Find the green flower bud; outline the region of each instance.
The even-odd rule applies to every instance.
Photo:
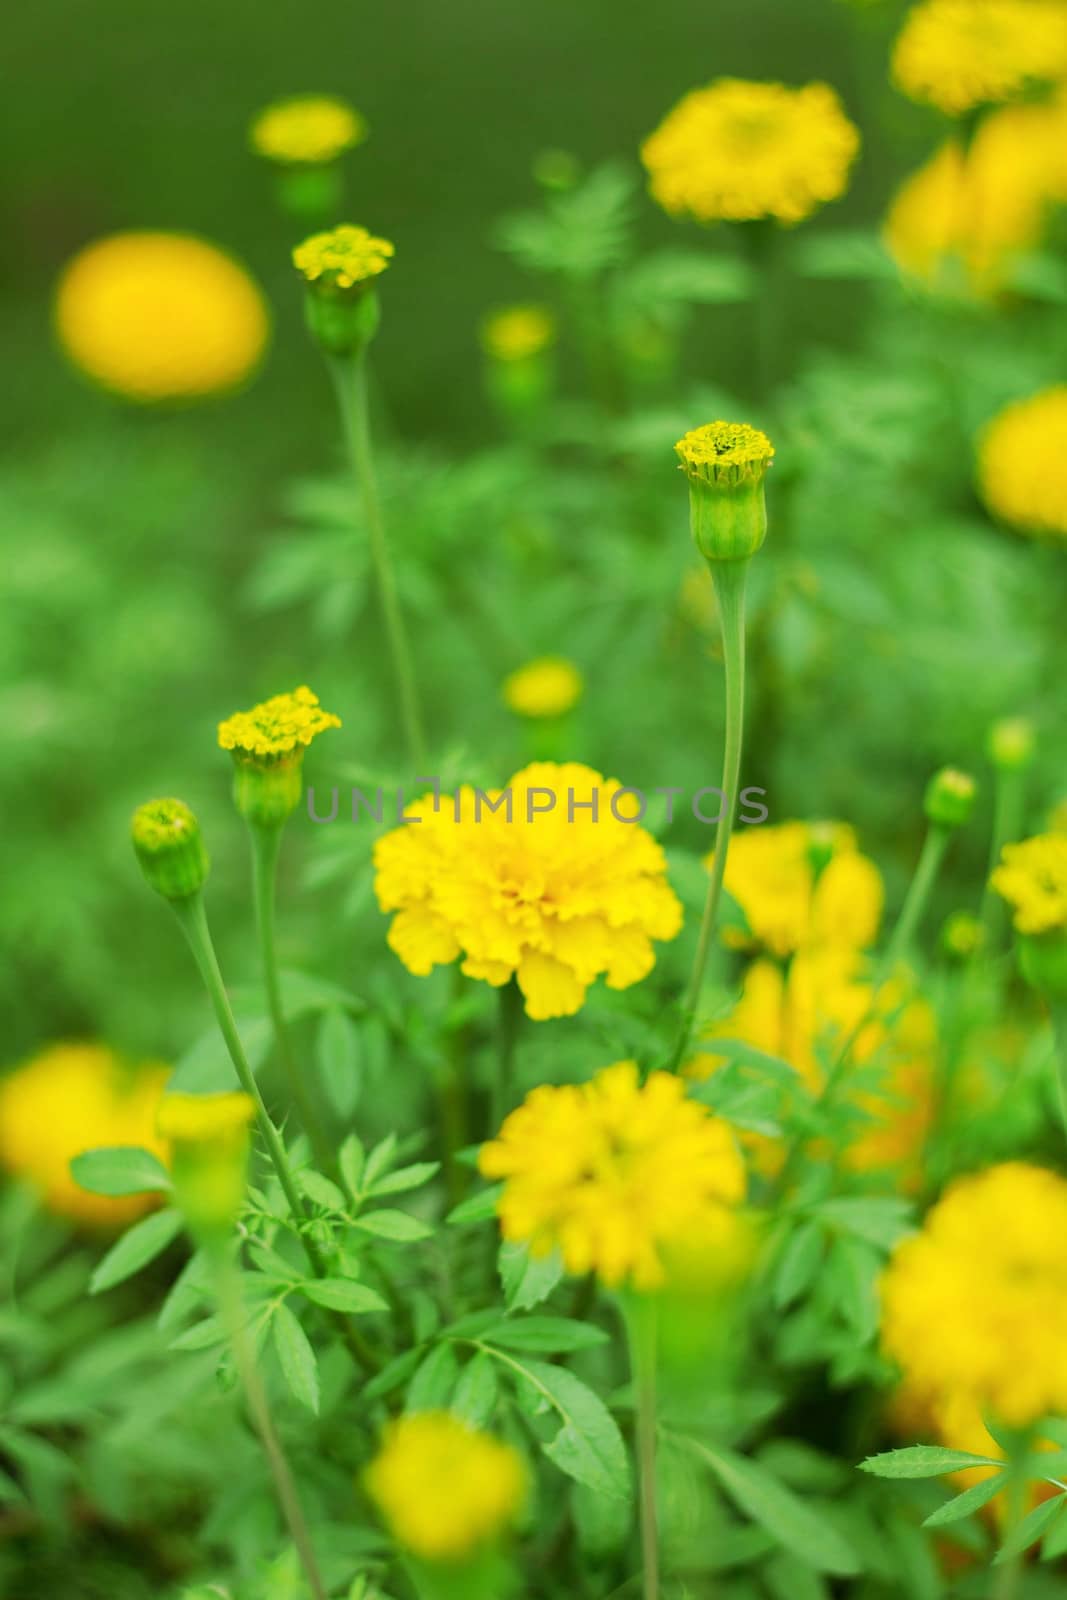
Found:
[[[372,282],[387,269],[395,249],[390,241],[371,235],[366,228],[345,225],[311,236],[293,251],[293,262],[308,286],[305,304],[305,317],[311,334],[327,354],[344,356],[356,354],[366,346],[377,330],[381,312]]]
[[[1003,771],[1019,771],[1028,766],[1034,755],[1036,736],[1033,722],[1022,717],[1000,719],[990,727],[987,742],[987,751],[992,764]]]
[[[236,713],[218,726],[219,746],[231,752],[234,762],[234,797],[237,810],[252,825],[272,828],[282,825],[301,802],[304,751],[322,731],[341,726],[340,719],[322,708],[316,695],[305,685],[291,692],[277,695],[246,712]]]
[[[709,562],[747,560],[759,550],[766,536],[767,520],[763,481],[774,456],[774,447],[765,434],[746,424],[735,424],[718,421],[688,432],[674,447],[690,485],[691,526],[696,546]]]
[[[196,895],[202,888],[209,870],[209,861],[196,817],[185,803],[177,799],[158,799],[142,805],[133,815],[131,831],[133,846],[146,880],[153,889],[168,900],[184,900]]]
[[[976,783],[971,776],[956,769],[945,767],[934,775],[927,786],[924,802],[925,813],[930,822],[943,827],[952,828],[961,826],[969,820],[974,808],[977,792]]]
[[[955,960],[964,961],[979,953],[985,942],[985,930],[979,918],[967,911],[959,910],[949,915],[942,928],[940,938],[941,947],[945,955]]]

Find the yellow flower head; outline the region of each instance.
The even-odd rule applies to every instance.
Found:
[[[58,286],[54,312],[57,337],[71,361],[102,387],[126,399],[145,403],[195,399],[236,388],[256,370],[265,349],[270,329],[266,304],[256,284],[234,260],[212,244],[190,236],[158,232],[126,232],[104,238],[86,247],[66,266]]]
[[[817,82],[795,90],[781,84],[722,79],[685,96],[641,147],[641,158],[649,174],[652,197],[672,216],[689,216],[704,223],[772,218],[784,224],[795,224],[844,192],[860,140],[832,88]]]
[[[991,887],[1011,905],[1015,929],[1023,935],[1038,935],[1067,930],[1067,834],[1051,833],[1004,846],[1001,860],[990,879]]]
[[[256,1112],[251,1096],[237,1091],[206,1095],[170,1094],[162,1098],[156,1128],[171,1144],[174,1196],[194,1234],[209,1237],[228,1231],[239,1213],[244,1196],[249,1147],[249,1126]]]
[[[386,270],[395,252],[395,246],[388,240],[371,235],[365,227],[343,224],[329,231],[314,234],[294,249],[292,259],[297,269],[307,282],[320,287],[345,291],[368,283]]]
[[[993,515],[1021,533],[1067,539],[1067,385],[1060,385],[1008,406],[986,427],[979,442],[978,485],[983,500]]]
[[[337,716],[322,709],[317,696],[305,685],[289,693],[279,694],[245,712],[236,713],[218,725],[218,741],[221,748],[231,751],[237,761],[268,765],[301,755],[319,733],[343,725]]]
[[[167,1094],[160,1103],[156,1126],[160,1136],[174,1145],[191,1145],[225,1142],[244,1133],[255,1114],[255,1106],[250,1096],[241,1092],[225,1092],[205,1095]]]
[[[482,330],[482,340],[486,352],[496,360],[505,362],[526,360],[541,353],[554,343],[556,336],[556,321],[548,308],[540,305],[530,304],[512,306],[495,311],[486,318]]]
[[[1054,81],[1067,71],[1067,12],[1059,0],[922,0],[909,14],[893,50],[892,75],[896,86],[912,99],[933,105],[949,115],[959,116],[979,106],[1013,100],[1034,84]]]
[[[883,884],[876,865],[858,852],[853,831],[845,824],[788,823],[740,828],[731,839],[724,881],[727,892],[739,904],[747,923],[747,932],[733,928],[724,933],[726,942],[740,948],[760,946],[781,959],[803,948],[832,947],[862,951],[875,941],[883,907]]]
[[[730,1127],[687,1096],[682,1078],[657,1071],[642,1086],[635,1063],[626,1060],[603,1069],[588,1084],[537,1087],[505,1121],[497,1138],[482,1147],[479,1164],[485,1177],[506,1180],[498,1211],[505,1239],[528,1244],[535,1257],[560,1249],[567,1270],[578,1275],[594,1271],[609,1288],[628,1282],[641,1291],[657,1288],[668,1280],[673,1252],[687,1260],[705,1237],[722,1238],[726,1211],[744,1201],[745,1171]]]
[[[90,1044],[56,1044],[43,1051],[0,1081],[0,1164],[38,1190],[49,1209],[82,1224],[119,1228],[156,1205],[155,1195],[108,1197],[87,1192],[76,1184],[69,1169],[72,1158],[97,1147],[142,1146],[166,1161],[167,1143],[156,1131],[156,1114],[170,1069],[150,1062],[131,1068],[105,1046]]]
[[[376,893],[381,911],[395,913],[387,941],[411,972],[423,976],[438,964],[462,959],[462,972],[500,987],[514,976],[524,996],[529,1017],[539,1020],[576,1014],[590,985],[602,974],[610,988],[625,989],[643,979],[655,964],[653,941],[672,939],[681,928],[682,908],[667,881],[665,856],[653,837],[634,820],[640,807],[634,795],[582,764],[533,763],[515,775],[505,789],[482,792],[465,786],[453,797],[424,797],[408,808],[407,817],[419,819],[390,832],[375,845]]]
[[[728,487],[761,480],[775,456],[774,446],[764,433],[746,423],[715,421],[689,431],[674,446],[682,468],[688,479]]]
[[[582,676],[574,664],[563,657],[543,657],[532,660],[508,676],[503,685],[503,698],[509,709],[521,716],[534,719],[559,717],[571,710],[581,697],[583,686]]]
[[[408,1414],[388,1424],[380,1451],[365,1473],[365,1485],[394,1538],[416,1556],[434,1563],[457,1563],[475,1555],[482,1547],[500,1537],[521,1511],[526,1491],[526,1476],[520,1455],[510,1446],[442,1411]]]
[[[882,1281],[882,1342],[887,1355],[901,1367],[907,1392],[923,1405],[941,1431],[951,1436],[962,1413],[978,1411],[1013,1426],[1023,1426],[1067,1407],[1067,1348],[1061,1335],[1067,1310],[1067,1183],[1057,1174],[1014,1161],[956,1181],[929,1213],[920,1232],[898,1245]]]
[[[270,105],[256,115],[250,129],[250,141],[255,152],[270,160],[286,165],[325,165],[366,139],[366,122],[353,107],[337,96],[313,95],[288,98]]]

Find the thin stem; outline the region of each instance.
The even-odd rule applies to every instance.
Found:
[[[781,372],[784,338],[783,311],[788,302],[788,294],[783,280],[785,264],[781,225],[770,218],[747,224],[752,262],[756,275],[754,306],[755,321],[753,362],[758,398],[765,403],[773,393]]]
[[[1032,1435],[1025,1430],[1011,1438],[1008,1451],[1006,1497],[1006,1512],[1003,1534],[1005,1542],[1014,1533],[1025,1515],[1027,1491],[1027,1468]],[[992,1600],[1016,1600],[1020,1592],[1023,1574],[1024,1551],[1018,1550],[996,1570]]]
[[[677,1071],[684,1060],[696,1014],[720,904],[730,838],[736,813],[743,741],[745,686],[745,591],[748,561],[718,561],[710,564],[718,600],[725,669],[725,730],[722,786],[723,797],[717,823],[714,853],[693,968],[683,1004],[682,1024],[670,1068]]]
[[[294,1478],[274,1423],[268,1399],[248,1338],[244,1304],[239,1275],[228,1254],[223,1251],[215,1254],[215,1277],[220,1306],[232,1346],[237,1370],[246,1398],[253,1423],[262,1445],[273,1480],[278,1501],[305,1574],[313,1600],[326,1600],[326,1589],[321,1576],[310,1533]]]
[[[1065,1132],[1067,1132],[1067,1000],[1052,998],[1050,1003],[1055,1049],[1055,1065],[1059,1105]]]
[[[413,660],[397,592],[380,499],[369,426],[365,351],[350,358],[330,357],[329,366],[334,382],[353,471],[362,500],[374,569],[393,668],[409,759],[418,770],[425,768],[426,748]]]
[[[491,1134],[496,1134],[510,1109],[513,1091],[514,1061],[523,1010],[523,996],[513,977],[499,992],[497,1047],[490,1102]]]
[[[985,934],[975,958],[992,955],[1004,924],[1005,907],[1003,901],[990,887],[990,879],[1000,860],[1004,845],[1017,839],[1021,836],[1025,802],[1025,784],[1023,770],[998,768],[995,781],[994,814],[989,863],[979,911],[979,920]]]
[[[442,1136],[445,1159],[445,1176],[450,1205],[457,1205],[467,1190],[467,1170],[455,1157],[469,1143],[468,1122],[469,1114],[467,1060],[469,1048],[469,1030],[467,1021],[452,1017],[440,1091]],[[452,1006],[457,1009],[463,1001],[465,978],[457,965],[453,969],[452,992]]]
[[[296,1058],[284,1011],[276,952],[275,919],[277,865],[283,827],[249,824],[252,847],[255,908],[260,947],[262,976],[273,1029],[276,1051],[283,1068],[299,1120],[310,1141],[319,1166],[328,1172],[336,1166],[335,1159]]]
[[[639,1473],[639,1520],[642,1552],[643,1600],[659,1600],[658,1514],[656,1476],[657,1410],[656,1370],[657,1352],[657,1307],[652,1299],[641,1297],[629,1304],[627,1317],[636,1408],[636,1438]]]

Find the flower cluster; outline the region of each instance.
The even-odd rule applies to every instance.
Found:
[[[538,1020],[576,1014],[590,985],[602,974],[610,988],[626,989],[646,976],[655,963],[653,940],[671,940],[681,928],[682,907],[667,883],[665,857],[655,839],[633,819],[632,795],[586,766],[545,762],[532,764],[513,776],[505,790],[483,793],[464,786],[455,797],[425,796],[408,809],[409,822],[380,839],[375,847],[376,893],[382,912],[395,912],[387,942],[412,973],[424,975],[437,965],[461,959],[463,972],[499,987],[514,976],[524,996],[528,1016]]]
[[[366,125],[363,118],[345,101],[333,96],[314,95],[292,97],[268,106],[255,117],[250,130],[250,141],[257,154],[284,165],[319,165],[331,162],[366,138]]]
[[[961,115],[985,104],[996,104],[1016,97],[1035,84],[1054,81],[1067,72],[1067,11],[1058,0],[925,0],[910,11],[894,50],[892,69],[896,86],[913,99],[931,104],[950,115]]]
[[[1038,935],[1067,931],[1067,835],[1052,832],[1004,847],[1001,862],[992,874],[990,886],[1012,906],[1016,930],[1023,935]]]
[[[503,698],[508,708],[520,716],[533,719],[554,718],[562,716],[572,709],[581,697],[583,686],[581,673],[571,661],[561,657],[543,657],[532,660],[509,675],[503,685]]]
[[[238,760],[259,763],[282,761],[302,753],[322,731],[343,725],[337,716],[322,709],[317,695],[305,685],[290,692],[277,695],[245,712],[236,713],[218,725],[218,742],[221,748],[231,751]]]
[[[345,292],[363,286],[385,271],[395,253],[395,246],[388,240],[374,236],[364,227],[342,224],[331,230],[314,234],[294,249],[292,257],[294,265],[307,282],[317,287]]]
[[[630,1282],[638,1290],[656,1289],[669,1279],[673,1256],[716,1244],[730,1233],[732,1210],[744,1199],[744,1169],[730,1127],[686,1095],[683,1079],[657,1071],[642,1086],[634,1062],[619,1062],[602,1070],[587,1085],[539,1086],[505,1122],[497,1138],[481,1148],[480,1169],[486,1177],[506,1180],[498,1209],[504,1238],[528,1243],[535,1257],[560,1250],[567,1270],[578,1275],[594,1271],[608,1287]]]
[[[831,87],[817,82],[795,90],[781,84],[722,79],[686,95],[642,146],[641,153],[654,199],[672,216],[689,216],[702,223],[770,218],[784,224],[795,224],[844,192],[860,138]]]
[[[982,497],[992,514],[1021,533],[1067,539],[1067,385],[1060,385],[1008,406],[984,429],[979,446],[978,481]]]

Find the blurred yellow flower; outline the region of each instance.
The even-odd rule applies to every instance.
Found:
[[[503,697],[507,707],[518,715],[533,719],[559,717],[570,711],[582,696],[583,682],[580,672],[572,662],[562,657],[542,657],[530,661],[507,677],[503,686]]]
[[[214,245],[190,236],[159,232],[126,232],[104,238],[84,248],[66,267],[57,286],[55,325],[59,341],[74,364],[107,390],[139,403],[194,399],[235,388],[255,370],[265,350],[269,331],[268,311],[258,287],[240,265]]]
[[[363,285],[385,271],[395,253],[395,247],[389,240],[371,235],[365,227],[343,224],[331,230],[313,234],[293,250],[292,257],[294,265],[307,282],[323,287],[344,291]]]
[[[1021,843],[1011,843],[1004,846],[1001,859],[990,880],[992,888],[1012,906],[1014,926],[1023,935],[1038,935],[1067,930],[1067,834],[1051,833],[1031,838]]]
[[[500,987],[514,975],[525,998],[527,1016],[539,1020],[576,1014],[590,985],[602,974],[610,988],[625,989],[644,978],[656,962],[652,941],[672,939],[681,927],[683,909],[667,882],[665,857],[659,845],[636,820],[641,805],[632,793],[584,765],[534,762],[515,775],[504,789],[481,792],[465,786],[454,796],[425,796],[407,808],[411,822],[385,835],[375,846],[376,894],[382,912],[395,912],[387,942],[411,972],[423,976],[436,965],[462,959],[462,972]]]
[[[283,164],[318,165],[331,162],[347,150],[362,142],[366,135],[366,122],[353,107],[340,98],[326,95],[289,97],[266,107],[253,120],[249,135],[253,150],[266,158]]]
[[[236,713],[218,725],[219,746],[234,753],[235,757],[248,761],[278,761],[303,752],[322,731],[343,726],[337,716],[322,709],[318,697],[305,685],[290,692],[277,695],[245,712]]]
[[[767,216],[785,224],[797,223],[844,192],[860,142],[858,131],[845,114],[834,90],[819,82],[795,90],[781,84],[720,79],[685,96],[644,143],[641,152],[653,198],[672,216],[689,216],[700,222],[756,220]]]
[[[887,1355],[901,1367],[906,1395],[932,1419],[941,1436],[954,1442],[973,1433],[983,1414],[1012,1426],[1024,1426],[1067,1408],[1067,1350],[1061,1333],[1067,1318],[1067,1183],[1055,1173],[1013,1161],[955,1181],[927,1216],[921,1231],[899,1243],[882,1280],[882,1344]]]
[[[854,833],[846,824],[789,822],[777,825],[741,827],[732,835],[724,880],[726,891],[739,905],[746,918],[748,931],[730,927],[724,930],[724,941],[740,949],[760,946],[781,959],[803,948],[829,946],[860,950],[874,943],[883,908],[883,885],[877,867],[857,850]]]
[[[896,86],[912,99],[931,104],[950,115],[960,115],[982,105],[1014,99],[1035,84],[1054,81],[1067,73],[1067,10],[1059,0],[922,0],[908,15],[893,51],[892,74]]]
[[[244,1195],[249,1146],[249,1126],[256,1113],[254,1099],[242,1092],[223,1092],[205,1095],[166,1094],[161,1101],[157,1119],[157,1132],[170,1143],[175,1198],[193,1232],[211,1235],[231,1227],[240,1210]]]
[[[103,1045],[70,1043],[50,1046],[0,1081],[0,1162],[9,1172],[33,1185],[51,1211],[92,1226],[121,1227],[158,1203],[155,1194],[109,1197],[89,1193],[76,1184],[68,1169],[72,1158],[96,1147],[141,1146],[166,1161],[169,1147],[156,1131],[156,1116],[170,1069],[152,1062],[130,1067]]]
[[[1067,385],[1059,385],[1006,407],[987,426],[980,437],[978,456],[978,488],[990,513],[1021,533],[1067,538]]]
[[[379,1452],[365,1472],[365,1485],[395,1539],[418,1557],[431,1562],[459,1563],[504,1533],[521,1510],[526,1490],[526,1476],[521,1458],[512,1447],[468,1425],[449,1413],[441,1411],[409,1414],[388,1424]]]
[[[161,1138],[175,1145],[198,1145],[230,1142],[237,1136],[243,1136],[255,1114],[255,1104],[249,1095],[237,1091],[195,1095],[175,1093],[165,1095],[160,1103],[157,1116],[157,1130]]]
[[[492,313],[486,318],[482,328],[482,342],[487,353],[497,360],[505,362],[526,360],[542,352],[554,343],[556,336],[555,318],[547,307],[531,304],[502,308]]]
[[[608,1287],[628,1282],[640,1290],[656,1289],[669,1279],[673,1251],[689,1267],[702,1244],[731,1238],[731,1214],[745,1197],[744,1167],[730,1127],[687,1096],[682,1078],[657,1071],[642,1086],[635,1063],[623,1061],[603,1069],[587,1085],[539,1086],[505,1121],[498,1137],[482,1147],[479,1166],[486,1178],[506,1180],[498,1210],[504,1239],[526,1242],[536,1257],[559,1248],[568,1271],[579,1275],[593,1270]]]

